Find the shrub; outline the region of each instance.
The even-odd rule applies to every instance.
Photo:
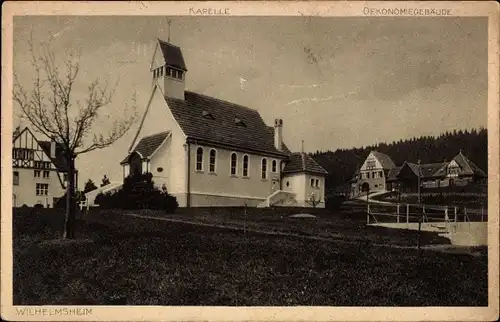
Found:
[[[342,195],[330,195],[325,198],[325,208],[329,209],[330,210],[334,210],[340,208],[340,207],[345,200],[346,202],[346,197]]]
[[[101,208],[108,209],[153,209],[164,210],[168,212],[174,212],[178,207],[178,203],[175,197],[168,194],[165,188],[163,191],[154,186],[151,173],[146,173],[144,174],[140,174],[132,175],[126,178],[121,189],[113,193],[101,193],[96,196],[95,201]]]
[[[66,193],[64,195],[58,198],[54,198],[56,199],[53,206],[55,208],[61,209],[65,209],[67,200]],[[85,196],[83,192],[79,191],[78,190],[75,194],[75,201],[77,204],[80,200],[81,201],[85,200]]]
[[[44,206],[42,204],[38,203],[36,204],[35,204],[33,208],[37,209],[44,208]]]

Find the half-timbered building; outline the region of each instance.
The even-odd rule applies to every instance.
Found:
[[[30,206],[41,205],[45,207],[53,207],[58,198],[62,197],[65,192],[64,186],[67,179],[67,174],[65,161],[62,155],[62,149],[55,140],[47,141],[38,140],[31,130],[27,126],[23,130],[17,129],[13,135],[12,165],[13,169],[13,195],[12,197],[13,207]]]
[[[420,188],[441,188],[457,186],[465,186],[473,183],[484,182],[488,175],[471,161],[460,151],[451,161],[434,163],[422,164],[407,162],[405,161],[402,166],[397,166],[388,155],[373,150],[368,156],[360,169],[356,172],[351,181],[351,195],[354,197],[364,194],[368,191],[372,193],[374,192],[397,191],[408,193],[417,192],[420,184]]]

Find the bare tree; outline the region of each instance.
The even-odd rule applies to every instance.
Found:
[[[312,206],[314,208],[316,208],[321,202],[321,200],[319,196],[318,197],[313,193],[315,192],[311,192],[308,200],[305,201]]]
[[[28,42],[33,74],[33,88],[28,90],[26,86],[19,81],[18,75],[14,73],[13,98],[14,102],[20,107],[22,117],[27,118],[36,131],[57,142],[61,147],[67,167],[68,184],[60,183],[66,190],[66,212],[63,238],[71,239],[75,238],[75,160],[78,155],[109,146],[122,137],[132,126],[136,117],[136,104],[135,93],[132,97],[132,104],[125,109],[130,109],[132,113],[121,119],[115,119],[106,132],[97,133],[93,127],[103,108],[111,104],[115,90],[109,88],[108,81],[103,82],[97,79],[88,84],[86,98],[82,101],[74,98],[75,83],[80,72],[80,53],[69,52],[62,61],[57,61],[54,53],[48,44],[41,44],[38,52],[31,38]]]

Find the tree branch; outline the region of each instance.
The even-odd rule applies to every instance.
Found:
[[[116,87],[109,89],[109,81],[101,82],[97,79],[88,85],[88,96],[84,102],[76,101],[76,105],[72,104],[71,96],[80,68],[79,61],[80,53],[69,52],[67,56],[63,61],[64,71],[61,76],[55,55],[50,49],[48,44],[41,44],[41,52],[36,52],[32,37],[28,42],[32,66],[34,71],[33,88],[29,95],[16,73],[14,77],[13,100],[21,108],[22,116],[29,120],[35,129],[49,138],[54,138],[62,144],[66,157],[73,158],[80,154],[107,147],[125,135],[134,123],[136,116],[136,98],[134,93],[132,100],[132,107],[134,114],[121,120],[115,120],[109,132],[105,134],[94,134],[92,141],[88,146],[84,147],[84,140],[90,134],[96,130],[92,128],[101,110],[112,103]],[[70,115],[77,115],[72,118]]]

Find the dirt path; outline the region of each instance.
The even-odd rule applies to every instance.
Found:
[[[225,225],[210,223],[205,223],[201,222],[159,217],[134,214],[123,214],[126,216],[144,219],[163,221],[186,224],[209,227],[213,227],[237,231],[244,231],[254,233],[276,236],[290,237],[327,242],[339,242],[351,244],[358,244],[364,242],[360,240],[346,240],[343,238],[328,238],[316,236],[310,236],[292,233],[270,231],[251,228],[246,228],[237,226]],[[462,247],[451,245],[425,245],[420,248],[426,250],[438,251],[450,253],[465,253],[475,255],[475,253],[472,254]],[[411,246],[384,244],[374,243],[370,243],[369,246],[401,249],[416,250],[418,246]]]

